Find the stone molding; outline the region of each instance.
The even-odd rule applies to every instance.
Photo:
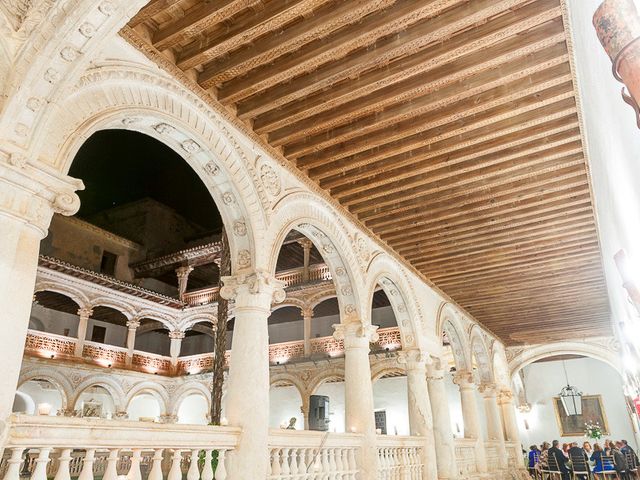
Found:
[[[281,303],[285,300],[286,296],[284,289],[284,282],[278,280],[275,276],[263,271],[256,271],[250,274],[243,274],[235,276],[230,276],[222,277],[223,285],[220,291],[220,295],[227,300],[233,300],[237,301],[243,295],[268,295],[273,303]]]
[[[369,343],[375,342],[379,339],[378,327],[373,325],[365,325],[360,322],[354,321],[350,321],[352,322],[333,325],[334,331],[333,337],[339,341],[343,341],[345,349],[346,350],[357,348],[365,348],[369,349]]]

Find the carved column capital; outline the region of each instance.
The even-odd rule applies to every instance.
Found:
[[[398,352],[397,360],[399,364],[405,365],[406,370],[408,371],[420,369],[424,370],[426,368],[426,364],[429,359],[428,355],[421,352],[417,349],[413,349],[409,350],[402,350]]]
[[[188,266],[183,266],[176,268],[175,272],[179,280],[180,279],[188,278],[189,274],[194,270],[194,267],[190,265],[186,265]]]
[[[0,153],[0,215],[5,215],[36,229],[43,239],[46,235],[53,212],[68,216],[76,214],[80,206],[80,200],[75,191],[84,189],[84,185],[81,180],[71,178],[35,161],[20,161],[21,155],[20,152]]]
[[[472,372],[466,370],[462,370],[457,372],[453,377],[453,382],[458,385],[460,389],[471,389],[475,388],[474,377]]]
[[[496,383],[484,382],[478,386],[478,391],[482,394],[484,398],[491,398],[491,397],[495,398],[497,394],[496,389]]]
[[[433,363],[429,363],[427,366],[427,379],[433,381],[444,380],[444,371],[439,364]]]
[[[506,389],[503,389],[499,390],[497,395],[498,403],[502,405],[503,404],[508,404],[513,402],[514,396],[513,392],[510,390]]]
[[[309,239],[305,237],[306,238],[304,238],[297,240],[297,242],[303,249],[307,249],[309,250],[312,248],[313,244],[313,242]]]
[[[90,307],[83,307],[78,309],[77,314],[81,319],[86,319],[90,318],[93,313],[93,309]]]
[[[168,335],[170,339],[175,340],[181,340],[185,338],[185,331],[175,330],[174,331],[170,331]]]
[[[301,311],[303,318],[313,318],[314,314],[313,307],[306,307],[301,309]]]
[[[130,330],[135,330],[140,327],[140,320],[136,318],[133,319],[129,320],[128,320],[126,324],[127,328]]]
[[[159,418],[160,423],[166,424],[170,424],[177,423],[178,419],[178,415],[168,414],[161,414]]]
[[[269,273],[264,271],[255,271],[254,273],[222,277],[223,286],[220,290],[220,296],[228,300],[238,300],[241,296],[252,295],[265,295],[269,297],[273,303],[282,303],[286,296],[284,289],[285,283]]]
[[[333,337],[337,340],[342,340],[346,349],[364,347],[368,348],[370,343],[378,340],[379,336],[377,332],[378,327],[373,325],[365,325],[361,322],[356,320],[348,323],[335,324],[333,325],[334,331]]]

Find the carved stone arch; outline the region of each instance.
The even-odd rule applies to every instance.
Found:
[[[332,298],[336,298],[336,294],[335,290],[332,285],[331,288],[317,293],[307,299],[307,303],[310,308],[314,309],[321,303]]]
[[[55,126],[48,138],[41,138],[39,156],[50,160],[55,168],[66,174],[83,140],[101,129],[128,129],[149,135],[173,149],[192,167],[209,191],[218,208],[228,232],[234,274],[255,269],[255,243],[265,229],[268,200],[250,161],[219,115],[206,105],[194,94],[175,81],[143,67],[121,66],[97,68],[87,71],[80,79],[73,94],[64,99],[49,120],[49,125]],[[165,105],[166,109],[159,110],[156,105]]]
[[[136,311],[134,316],[138,319],[152,320],[160,323],[166,327],[170,331],[178,329],[178,321],[176,317],[161,313],[157,311],[144,309],[144,310]]]
[[[38,368],[33,370],[29,370],[21,373],[16,390],[25,383],[32,380],[36,380],[40,379],[45,380],[52,384],[60,393],[62,401],[61,409],[66,410],[70,404],[70,400],[73,396],[73,387],[65,375],[55,370],[48,368]]]
[[[400,365],[398,365],[397,359],[393,358],[377,363],[372,367],[371,372],[371,378],[373,383],[386,376],[404,376],[406,372],[404,368]]]
[[[510,380],[509,368],[506,357],[506,354],[503,346],[494,340],[492,351],[492,364],[495,381],[498,386],[508,389],[511,383]]]
[[[109,392],[113,400],[116,412],[123,410],[124,402],[126,396],[124,391],[120,385],[112,378],[102,375],[97,376],[91,376],[78,385],[75,389],[71,404],[72,408],[74,408],[79,399],[80,395],[86,390],[91,387],[98,386],[102,387]]]
[[[208,408],[207,411],[210,411],[211,407],[211,393],[207,387],[203,383],[196,381],[189,381],[180,386],[172,395],[170,401],[169,411],[168,413],[172,415],[178,415],[178,411],[184,399],[193,394],[198,394],[204,397],[206,400]]]
[[[159,330],[163,330],[168,329],[166,330],[172,331],[166,325],[159,321],[155,320],[147,321],[136,329],[136,336],[155,331]],[[141,319],[146,321],[146,318]]]
[[[402,348],[407,349],[419,347],[420,343],[420,338],[418,334],[421,330],[419,325],[416,325],[416,321],[419,317],[416,304],[406,279],[395,269],[393,261],[386,255],[377,255],[371,264],[368,273],[369,282],[367,288],[368,305],[370,310],[375,290],[378,285],[382,288],[390,302],[401,334]]]
[[[287,307],[297,308],[303,310],[309,305],[300,299],[292,297],[286,297],[282,303],[272,305],[271,311],[272,313],[280,309]]]
[[[270,375],[270,387],[278,386],[278,384],[282,384],[284,383],[289,384],[295,387],[300,395],[303,402],[308,395],[308,389],[303,380],[297,376],[291,373],[285,372],[278,372]]]
[[[202,322],[206,322],[211,323],[212,327],[217,326],[218,319],[216,315],[212,313],[208,312],[199,312],[188,315],[181,319],[177,328],[182,331],[187,331],[195,325]]]
[[[461,324],[459,315],[452,305],[444,301],[438,311],[438,319],[436,323],[438,327],[438,335],[441,339],[444,332],[449,340],[455,363],[456,369],[459,371],[466,370],[471,371],[471,361],[470,348],[463,328]]]
[[[343,366],[333,366],[329,368],[321,371],[309,380],[308,385],[308,390],[310,395],[313,395],[321,385],[329,380],[336,379],[340,379],[344,382],[345,374],[345,370]]]
[[[269,266],[268,271],[274,273],[279,252],[286,236],[293,230],[299,231],[312,241],[329,267],[335,288],[340,310],[341,323],[357,320],[367,323],[370,315],[364,315],[361,300],[364,296],[361,290],[364,280],[361,267],[354,253],[348,233],[337,226],[335,215],[315,197],[301,192],[287,197],[278,205],[267,238],[267,244],[272,248],[264,250],[269,256],[266,260]]]
[[[582,342],[559,342],[547,344],[533,345],[525,347],[511,347],[507,350],[507,354],[510,377],[513,379],[522,368],[538,360],[552,356],[569,354],[589,357],[607,363],[622,376],[624,371],[620,353],[620,346],[617,340],[612,337],[605,337]]]
[[[159,401],[161,411],[161,415],[167,413],[170,402],[170,397],[166,389],[160,384],[148,381],[143,381],[143,382],[135,384],[126,394],[124,402],[124,409],[128,410],[130,404],[133,398],[139,394],[149,393]]]
[[[67,297],[74,301],[81,308],[89,308],[91,303],[88,296],[78,289],[61,283],[46,281],[37,281],[35,286],[34,293],[48,291],[58,293]]]
[[[134,306],[126,302],[122,301],[109,297],[94,297],[90,299],[90,305],[92,309],[99,306],[106,307],[116,310],[121,313],[129,320],[130,320],[136,317],[136,311]]]
[[[494,376],[492,363],[488,348],[479,326],[477,325],[472,327],[469,342],[473,358],[476,360],[477,372],[479,382],[489,384],[494,382]]]

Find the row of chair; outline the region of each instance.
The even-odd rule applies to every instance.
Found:
[[[618,480],[623,480],[640,479],[639,469],[635,455],[629,453],[624,456],[628,467],[625,471],[617,472],[615,469],[615,464],[613,456],[602,456],[603,471],[594,473],[590,467],[584,456],[576,456],[572,455],[570,458],[572,464],[570,476],[572,480],[605,480],[608,478],[614,478]],[[555,457],[549,456],[547,466],[540,465],[539,468],[530,468],[530,474],[536,480],[562,480],[562,475],[558,464]]]

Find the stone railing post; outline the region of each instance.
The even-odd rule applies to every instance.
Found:
[[[427,355],[417,350],[399,351],[398,361],[405,366],[407,378],[408,398],[408,410],[411,435],[419,436],[423,439],[422,448],[423,471],[422,480],[438,480],[432,409],[426,378],[426,367]]]
[[[256,271],[255,273],[222,278],[224,284],[220,292],[222,297],[234,301],[235,322],[229,366],[229,379],[226,400],[226,414],[230,425],[243,428],[237,450],[230,454],[229,479],[265,479],[269,471],[268,435],[269,431],[269,367],[268,320],[271,310],[272,302],[279,303],[285,299],[284,284],[266,272]]]
[[[305,282],[309,281],[309,273],[310,255],[311,249],[313,245],[312,241],[307,238],[303,238],[297,242],[302,246],[303,250],[303,266],[302,281]]]
[[[476,386],[471,372],[465,371],[459,371],[454,377],[454,383],[459,387],[461,399],[465,438],[476,439],[476,461],[478,472],[485,475],[488,471],[484,441],[482,437],[478,407],[476,401]]]
[[[75,348],[75,357],[82,357],[87,334],[88,322],[93,312],[92,308],[88,307],[84,307],[79,309],[77,313],[79,317],[77,340]]]
[[[60,174],[51,169],[41,169],[37,160],[30,160],[19,151],[7,152],[12,144],[4,142],[5,151],[0,153],[0,256],[1,260],[0,275],[0,311],[11,327],[6,329],[0,340],[3,364],[0,374],[0,383],[3,387],[0,392],[0,450],[4,443],[6,419],[11,412],[23,355],[30,315],[37,270],[40,242],[46,235],[53,213],[72,215],[76,213],[80,205],[79,197],[73,192],[84,187],[82,182]]]
[[[127,347],[126,360],[125,359],[126,365],[131,366],[133,361],[134,350],[135,346],[136,332],[140,325],[140,321],[137,319],[133,319],[128,321],[126,325],[128,330],[127,329],[126,349]]]
[[[436,449],[436,458],[437,462],[438,478],[443,480],[447,480],[456,478],[457,464],[456,466],[454,437],[452,432],[449,405],[444,377],[444,371],[438,368],[435,363],[427,364],[427,382],[429,394],[431,402],[432,415],[434,420],[434,437]]]
[[[334,325],[334,339],[343,340],[345,352],[345,430],[349,432],[364,434],[364,442],[360,464],[363,480],[372,480],[376,478],[377,466],[377,452],[374,413],[374,407],[369,355],[370,348],[368,343],[378,341],[377,326],[365,325],[356,319],[348,323]]]
[[[172,370],[176,368],[178,363],[178,359],[180,355],[181,347],[181,343],[185,336],[185,332],[177,330],[169,332],[170,344],[170,354]]]
[[[304,349],[304,356],[307,357],[311,355],[311,326],[313,315],[313,308],[305,308],[302,310],[303,322],[303,327]]]
[[[508,459],[505,442],[503,425],[500,412],[497,401],[497,394],[495,384],[491,383],[489,384],[482,384],[479,389],[483,397],[486,415],[487,429],[488,438],[497,442],[498,448],[499,467],[505,470],[508,466]]]

